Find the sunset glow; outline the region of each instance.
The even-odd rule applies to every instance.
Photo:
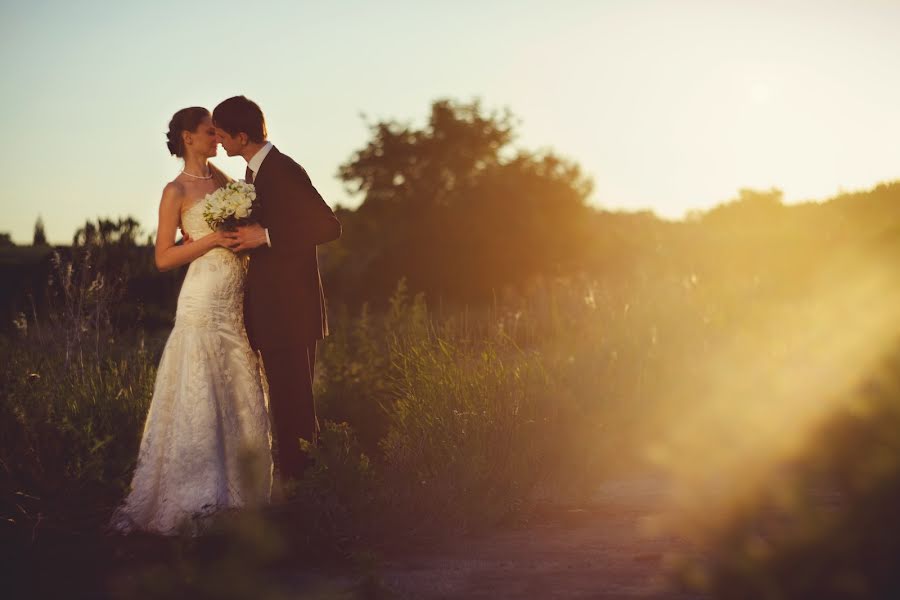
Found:
[[[7,3],[3,8],[0,74],[6,82],[0,124],[10,142],[0,149],[3,180],[4,225],[18,242],[28,240],[36,217],[43,214],[50,240],[65,241],[86,214],[130,214],[151,230],[161,187],[179,171],[179,162],[166,155],[162,134],[170,114],[185,105],[212,105],[239,91],[259,101],[269,117],[271,140],[304,164],[331,205],[355,206],[361,199],[348,194],[333,175],[367,136],[361,115],[422,123],[432,99],[481,97],[486,107],[510,108],[521,121],[519,145],[531,149],[550,147],[580,163],[596,182],[593,204],[614,209],[648,209],[673,218],[729,200],[741,187],[784,189],[786,201],[822,200],[842,189],[864,189],[900,176],[900,85],[894,75],[900,43],[892,27],[900,18],[900,5],[890,2],[711,3],[707,2],[566,2],[564,7],[533,2],[458,3],[449,15],[430,5],[401,1],[381,7],[350,1],[324,7],[284,2],[264,3],[249,11],[244,3],[202,1],[185,5],[168,2],[111,7],[104,3]],[[214,27],[222,22],[241,23],[234,48]],[[223,155],[216,162],[238,178],[244,167]]]

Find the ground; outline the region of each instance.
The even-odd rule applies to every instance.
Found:
[[[377,597],[417,600],[457,599],[605,599],[702,600],[704,596],[676,591],[663,574],[662,563],[666,554],[683,550],[684,542],[670,535],[650,535],[646,524],[664,509],[665,491],[660,481],[648,477],[613,481],[602,485],[589,503],[579,508],[546,508],[539,511],[525,525],[512,529],[487,532],[439,544],[426,544],[413,550],[386,554],[376,572],[384,594]],[[299,597],[341,597],[355,583],[346,577],[295,575],[292,582],[294,590],[303,589]]]
[[[699,597],[675,593],[662,575],[661,564],[666,553],[679,550],[680,541],[670,536],[648,534],[647,522],[663,508],[664,495],[660,484],[651,478],[610,482],[601,486],[591,503],[581,508],[559,508],[540,512],[526,527],[457,541],[425,554],[394,557],[386,562],[382,575],[384,584],[401,598],[433,599],[442,598],[561,598],[624,599],[628,598],[683,599]]]

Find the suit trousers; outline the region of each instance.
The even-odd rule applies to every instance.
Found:
[[[302,477],[305,470],[311,463],[311,458],[300,448],[299,437],[314,445],[318,443],[319,428],[313,395],[313,382],[316,354],[316,339],[307,343],[285,348],[259,348],[268,385],[274,447],[273,459],[282,479]]]

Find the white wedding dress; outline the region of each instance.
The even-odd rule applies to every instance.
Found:
[[[250,347],[243,321],[243,286],[247,258],[237,256],[228,249],[217,247],[190,263],[178,300],[175,323],[161,358],[130,492],[113,514],[109,528],[124,533],[138,530],[168,535],[184,532],[194,535],[200,533],[207,517],[224,509],[264,504],[269,502],[272,482],[271,436],[268,409],[257,358]],[[213,232],[202,218],[202,200],[183,213],[181,228],[195,240]]]

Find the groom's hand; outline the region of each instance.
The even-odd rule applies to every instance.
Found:
[[[264,228],[258,224],[250,225],[239,227],[234,231],[225,232],[224,237],[226,238],[228,247],[235,252],[252,249],[267,244],[267,242]]]

